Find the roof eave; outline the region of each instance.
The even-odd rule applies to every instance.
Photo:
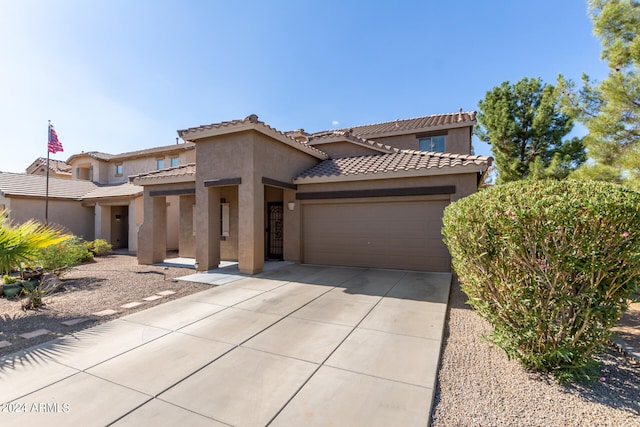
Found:
[[[137,177],[133,178],[130,182],[135,185],[145,186],[171,184],[192,183],[196,182],[195,175],[184,175],[186,176],[172,177],[151,177],[147,176],[143,177]]]
[[[488,164],[475,164],[471,165],[446,166],[439,168],[429,168],[401,171],[375,172],[359,174],[340,175],[309,177],[304,177],[293,179],[293,184],[312,184],[342,182],[376,180],[421,177],[426,177],[443,175],[483,173],[488,167]]]
[[[387,137],[421,133],[425,133],[458,128],[471,127],[477,123],[477,120],[467,120],[467,121],[431,126],[410,129],[371,133],[356,134],[366,138],[375,140],[376,137]]]

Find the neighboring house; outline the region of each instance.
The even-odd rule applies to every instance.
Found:
[[[49,167],[49,176],[57,178],[72,179],[71,167],[64,161],[49,159],[48,163]],[[47,176],[47,159],[43,157],[38,157],[31,165],[27,167],[26,172],[27,174]]]
[[[458,112],[308,134],[302,130],[283,133],[258,120],[256,116],[177,131],[181,138],[195,145],[195,161],[185,165],[131,175],[131,183],[144,188],[144,218],[138,233],[138,259],[141,264],[159,263],[166,257],[168,233],[177,231],[179,256],[195,257],[197,270],[216,268],[221,260],[237,260],[241,272],[251,274],[260,273],[267,258],[315,264],[441,271],[450,271],[450,257],[441,235],[443,209],[451,202],[475,192],[491,164],[491,157],[471,155],[471,137],[476,113]],[[177,199],[178,230],[169,220],[167,202]]]
[[[195,144],[185,143],[113,155],[99,152],[85,152],[73,155],[65,162],[50,160],[49,198],[48,219],[50,224],[61,225],[69,231],[88,240],[99,238],[107,239],[115,248],[128,248],[130,253],[136,253],[138,228],[142,222],[142,187],[129,183],[127,176],[144,171],[189,163],[195,160]],[[0,173],[0,208],[9,210],[11,220],[20,223],[32,218],[45,222],[46,159],[37,159],[27,170],[27,174]],[[167,200],[168,223],[171,230],[177,230],[177,200]],[[178,231],[169,234],[167,248],[178,248]],[[55,169],[65,172],[64,179],[51,173]]]

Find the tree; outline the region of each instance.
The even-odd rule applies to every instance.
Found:
[[[48,246],[67,240],[69,236],[63,234],[57,229],[40,224],[32,220],[26,222],[18,226],[12,225],[5,211],[0,214],[0,270],[4,273],[8,273],[14,268],[19,267],[21,262],[30,262],[39,254],[39,250]]]
[[[589,14],[594,24],[594,32],[601,40],[603,49],[601,57],[608,62],[609,73],[606,79],[599,83],[591,80],[587,75],[583,75],[583,87],[576,93],[574,83],[560,78],[559,85],[566,95],[563,102],[566,112],[573,114],[590,130],[585,142],[590,162],[575,172],[575,177],[621,182],[640,189],[640,4],[634,0],[589,0]]]
[[[540,78],[532,79],[526,77],[513,85],[507,81],[487,92],[485,99],[479,102],[478,124],[475,133],[481,140],[490,143],[498,173],[497,184],[524,179],[550,178],[563,179],[574,169],[585,161],[584,147],[580,138],[561,140],[573,129],[573,120],[569,115],[562,112],[560,104],[561,93],[552,85],[543,83]]]

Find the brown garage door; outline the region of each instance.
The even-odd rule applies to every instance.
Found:
[[[404,269],[435,271],[450,271],[450,256],[441,236],[442,220],[442,212],[449,201],[424,201],[404,202],[364,203],[338,203],[304,204],[303,209],[303,254],[305,263],[350,266]]]

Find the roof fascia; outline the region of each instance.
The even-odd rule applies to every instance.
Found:
[[[341,175],[295,178],[293,184],[307,184],[328,183],[339,182],[362,181],[402,178],[423,177],[458,174],[481,173],[489,166],[474,165],[448,167],[423,169],[403,171],[375,172],[362,174]]]
[[[254,130],[279,141],[293,148],[306,153],[321,160],[330,158],[326,153],[318,152],[310,146],[306,146],[268,127],[261,123],[250,123],[241,123],[207,129],[189,132],[192,135],[181,134],[181,137],[186,141],[197,143],[198,140],[210,137],[232,134],[250,130]]]

